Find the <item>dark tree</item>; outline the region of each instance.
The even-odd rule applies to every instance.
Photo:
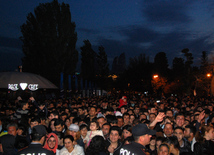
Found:
[[[116,56],[113,61],[112,66],[112,72],[111,70],[112,74],[117,74],[118,72],[118,56]]]
[[[76,49],[77,34],[75,30],[75,23],[71,21],[71,15],[69,5],[64,3],[60,4],[55,0],[50,3],[43,3],[36,7],[34,13],[29,13],[27,17],[27,21],[21,27],[22,36],[21,39],[23,43],[23,52],[25,56],[23,59],[23,71],[36,73],[41,75],[47,78],[53,82],[58,85],[59,81],[60,72],[63,72],[65,74],[71,74],[75,71],[78,58],[78,53]]]
[[[161,52],[157,53],[154,59],[154,68],[155,72],[161,76],[167,77],[168,69],[168,61],[166,55],[166,53],[164,52]]]
[[[107,58],[107,55],[103,46],[99,46],[99,51],[97,57],[97,65],[98,71],[97,73],[102,76],[108,76],[109,72],[109,68],[108,68],[109,66]]]
[[[183,77],[185,72],[184,71],[185,67],[184,63],[184,59],[176,57],[173,59],[173,73],[175,77],[176,78]]]
[[[201,64],[200,68],[201,70],[201,74],[205,74],[209,72],[209,68],[208,70],[209,66],[208,67],[209,63],[208,65],[208,59],[207,52],[205,51],[202,52],[201,60]]]
[[[119,74],[120,74],[124,72],[126,68],[126,60],[125,53],[123,53],[119,56],[118,61],[118,67],[117,67]]]
[[[95,58],[96,54],[92,48],[91,44],[89,40],[84,40],[84,44],[81,48],[81,74],[83,78],[91,81],[95,78]]]

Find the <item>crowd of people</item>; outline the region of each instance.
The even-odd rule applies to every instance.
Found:
[[[201,98],[186,96],[180,97],[174,96],[166,97],[162,97],[158,100],[153,97],[135,94],[127,96],[129,97],[112,94],[107,96],[82,98],[62,99],[52,99],[41,101],[37,101],[33,96],[26,100],[19,97],[13,101],[0,101],[0,155],[71,155],[160,155],[187,155],[214,155],[214,112],[213,107],[214,103],[214,99],[210,98]]]

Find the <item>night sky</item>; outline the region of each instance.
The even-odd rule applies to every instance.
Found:
[[[150,57],[150,61],[153,62],[155,55],[159,52],[165,52],[169,61],[169,65],[171,66],[174,57],[183,57],[181,50],[188,47],[194,58],[194,65],[200,65],[200,58],[202,54],[202,51],[207,51],[211,60],[214,46],[213,38],[214,34],[214,2],[211,0],[181,0],[177,1],[173,0],[89,0],[59,0],[60,3],[64,2],[70,5],[72,19],[76,24],[76,29],[78,37],[77,45],[77,49],[80,53],[80,48],[83,44],[83,40],[87,39],[92,43],[94,51],[98,52],[98,46],[103,45],[107,54],[110,66],[115,56],[118,56],[125,51],[127,62],[129,57],[137,56],[143,53]],[[35,7],[39,5],[39,3],[51,2],[52,0],[1,0],[0,11],[0,71],[14,71],[21,63],[21,58],[23,57],[22,48],[21,49],[22,43],[19,39],[21,35],[20,26],[26,22],[26,17],[29,12],[33,12]]]

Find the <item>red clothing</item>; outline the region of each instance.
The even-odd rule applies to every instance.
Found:
[[[127,100],[125,100],[125,101],[123,100],[128,98],[125,96],[123,96],[119,101],[120,104],[118,108],[120,108],[124,105],[127,105]]]

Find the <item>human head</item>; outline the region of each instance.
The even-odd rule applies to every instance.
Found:
[[[170,154],[170,150],[168,145],[166,144],[162,144],[160,145],[158,151],[159,149],[158,154],[159,155],[169,155]]]
[[[91,140],[90,144],[87,148],[86,152],[88,153],[99,154],[99,152],[103,152],[101,151],[105,150],[105,141],[103,137],[99,135],[95,135],[97,136],[94,136]]]
[[[54,118],[58,119],[59,117],[59,113],[56,111],[52,111],[48,117],[49,121],[50,121]]]
[[[46,143],[44,147],[46,149],[54,152],[55,154],[56,152],[56,150],[58,146],[58,138],[56,134],[54,133],[50,133],[47,135],[46,142]]]
[[[22,109],[28,109],[29,106],[28,101],[22,100],[19,101]]]
[[[34,126],[32,129],[31,138],[32,136],[32,141],[36,141],[42,144],[42,146],[45,140],[45,137],[47,132],[45,127],[42,125],[36,125],[38,126]]]
[[[186,125],[188,126],[185,126],[184,135],[184,137],[188,139],[188,138],[192,137],[193,138],[194,137],[196,133],[196,129],[195,126],[190,125]]]
[[[153,113],[157,114],[157,110],[156,110],[155,106],[150,106],[148,109],[148,110],[149,113]]]
[[[88,126],[85,124],[81,124],[79,128],[80,134],[84,137],[86,137],[88,129]]]
[[[30,124],[31,129],[35,126],[40,124],[41,123],[41,119],[39,117],[35,117],[31,119]]]
[[[174,134],[177,138],[179,143],[180,142],[183,140],[184,135],[184,131],[182,127],[176,127],[174,130]]]
[[[181,113],[177,113],[175,116],[175,122],[176,126],[183,127],[183,126],[185,122],[185,118],[183,114]]]
[[[72,135],[75,140],[76,140],[77,136],[77,134],[79,131],[79,126],[75,124],[71,124],[68,129],[67,133],[69,134],[67,135]]]
[[[97,117],[97,121],[98,123],[100,128],[102,128],[102,125],[107,122],[105,118],[103,117],[99,117],[98,119]]]
[[[89,127],[91,131],[95,131],[99,129],[99,125],[98,122],[94,121],[92,121],[91,120],[90,125]]]
[[[62,119],[56,119],[54,123],[55,129],[56,132],[61,133],[63,131],[64,127],[64,123]]]
[[[144,146],[149,144],[150,140],[150,139],[156,132],[153,130],[148,129],[147,125],[143,123],[139,123],[141,124],[138,124],[132,128],[132,133],[134,138],[136,142],[142,144],[140,145],[144,145]]]
[[[120,128],[117,126],[113,126],[110,128],[110,132],[108,133],[110,133],[109,137],[111,142],[113,143],[117,142],[120,138],[122,132]]]
[[[130,117],[129,112],[128,114],[127,112],[123,114],[123,119],[125,125],[126,123],[126,125],[130,123]]]
[[[7,126],[8,135],[9,134],[14,136],[18,135],[17,134],[18,125],[15,123],[9,123]]]
[[[166,143],[169,145],[170,149],[170,153],[174,152],[174,150],[179,150],[180,148],[180,146],[178,140],[176,136],[170,136],[172,137],[168,137],[166,140]]]
[[[68,135],[64,137],[63,141],[65,148],[69,151],[73,149],[74,147],[73,143],[74,139],[73,137],[74,136]]]
[[[91,105],[89,112],[89,116],[92,117],[96,117],[97,111],[96,107],[92,106]]]
[[[105,135],[106,137],[109,133],[111,125],[109,123],[105,123],[104,125],[103,123],[102,129],[104,137]]]
[[[124,124],[123,117],[121,116],[117,116],[117,126],[122,127]]]
[[[127,111],[127,106],[123,105],[125,106],[121,106],[120,110],[122,114],[126,113]]]
[[[132,126],[130,125],[125,125],[122,130],[123,131],[122,134],[124,139],[125,139],[130,136],[132,136]]]
[[[163,131],[166,136],[167,137],[172,136],[173,132],[173,125],[170,123],[166,123],[164,127]]]

